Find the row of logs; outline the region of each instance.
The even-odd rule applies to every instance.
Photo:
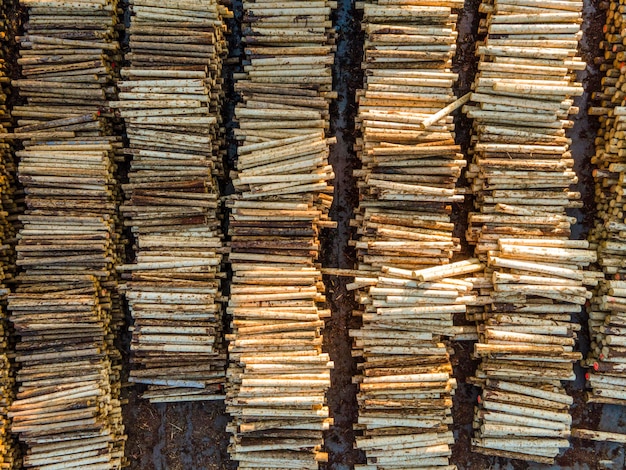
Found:
[[[566,131],[573,124],[567,116],[578,111],[571,98],[582,94],[582,85],[577,81],[575,72],[586,67],[577,54],[578,41],[581,36],[582,2],[575,0],[553,2],[534,0],[486,0],[481,5],[480,31],[487,36],[477,45],[478,69],[470,99],[464,110],[473,121],[472,162],[467,175],[476,198],[475,211],[470,213],[467,240],[475,245],[475,255],[488,263],[480,295],[488,298],[483,312],[471,315],[478,323],[479,340],[473,354],[481,361],[473,382],[482,388],[474,420],[475,435],[471,449],[481,453],[549,464],[569,442],[572,398],[566,394],[562,381],[574,380],[573,363],[582,357],[574,348],[577,332],[581,327],[571,319],[592,296],[586,287],[598,284],[598,275],[583,269],[596,261],[595,248],[586,241],[569,241],[570,227],[576,220],[566,214],[566,209],[581,206],[579,194],[568,188],[577,181]]]
[[[333,191],[329,183],[335,176],[327,158],[334,139],[327,139],[332,82],[331,66],[334,61],[334,42],[330,14],[336,3],[324,0],[244,1],[243,33],[245,48],[244,71],[237,75],[236,90],[243,100],[236,108],[238,155],[236,171],[231,172],[235,194],[228,198],[230,247],[229,258],[233,274],[227,314],[231,317],[232,334],[228,336],[230,359],[228,374],[227,411],[234,419],[227,428],[232,434],[229,453],[242,470],[255,468],[290,469],[318,469],[318,462],[328,460],[323,448],[323,433],[332,423],[325,397],[333,364],[322,350],[324,319],[331,313],[324,308],[325,290],[318,260],[320,250],[319,231],[334,226],[328,217]]]
[[[14,216],[17,211],[14,203],[16,199],[15,186],[15,166],[13,160],[13,146],[11,141],[1,141],[0,146],[0,468],[4,470],[12,470],[20,467],[19,453],[14,439],[10,432],[9,408],[14,397],[15,380],[13,366],[10,355],[14,345],[10,340],[7,307],[6,303],[9,286],[14,279],[15,272],[15,257],[14,246],[16,226]],[[8,62],[9,47],[14,47],[13,38],[13,26],[7,12],[12,2],[5,0],[0,2],[0,33],[3,37],[0,49],[0,135],[8,133],[12,127],[12,121],[7,102],[10,96]]]
[[[561,448],[570,447],[567,439],[570,433],[571,419],[569,408],[573,401],[566,393],[561,382],[575,379],[572,364],[582,358],[574,349],[576,336],[580,325],[572,321],[572,315],[579,313],[592,294],[585,287],[598,283],[591,273],[582,270],[595,260],[595,251],[589,249],[588,242],[557,239],[503,239],[498,240],[498,249],[490,251],[487,268],[492,277],[491,303],[479,320],[479,341],[475,346],[474,356],[481,359],[474,381],[482,390],[475,416],[476,437],[473,441],[474,448],[483,453],[546,463],[551,463]]]
[[[588,393],[587,397],[590,402],[626,405],[626,293],[626,227],[623,210],[623,198],[626,174],[626,147],[624,137],[626,126],[626,96],[623,91],[626,73],[623,63],[623,2],[611,1],[607,13],[604,40],[601,44],[605,56],[598,58],[603,74],[602,89],[594,94],[595,105],[589,109],[589,114],[600,116],[600,126],[596,140],[596,152],[590,161],[596,168],[594,172],[595,182],[596,224],[588,239],[598,246],[598,263],[604,275],[594,293],[589,311],[589,326],[592,342],[586,365],[590,368],[587,374]]]
[[[88,470],[121,468],[124,463],[124,430],[120,406],[121,357],[114,344],[123,316],[117,289],[116,269],[123,249],[118,212],[120,197],[115,177],[117,161],[122,158],[122,144],[114,117],[108,110],[109,101],[115,99],[116,64],[121,58],[117,29],[118,9],[116,0],[87,0],[83,2],[58,4],[45,0],[24,0],[29,16],[20,44],[18,63],[24,77],[12,82],[27,103],[12,110],[17,125],[8,137],[19,141],[24,148],[16,152],[19,162],[19,179],[24,188],[26,209],[22,217],[17,246],[17,265],[21,268],[17,290],[9,296],[8,307],[18,340],[15,351],[17,395],[9,411],[13,430],[25,446],[24,467],[50,470],[78,468]]]
[[[222,81],[222,60],[226,52],[224,14],[230,14],[215,1],[186,0],[182,1],[133,0],[131,4],[130,51],[125,57],[131,64],[122,70],[118,101],[112,104],[124,119],[129,142],[126,152],[131,158],[128,184],[122,185],[126,199],[120,210],[134,237],[135,261],[120,268],[125,282],[122,286],[132,316],[131,367],[130,381],[149,386],[143,397],[153,402],[164,402],[223,399],[226,359],[223,347],[221,292],[223,245],[220,221],[218,176],[223,175],[222,154],[221,106],[224,96]]]
[[[354,171],[361,197],[352,225],[356,227],[358,237],[351,243],[356,247],[358,262],[355,280],[349,288],[360,289],[357,297],[363,308],[354,313],[362,317],[363,327],[349,332],[353,338],[353,355],[362,359],[357,377],[359,414],[356,426],[356,447],[364,451],[368,464],[355,466],[360,470],[430,468],[455,469],[450,463],[452,443],[452,400],[456,387],[450,360],[450,350],[444,339],[455,335],[454,316],[465,314],[467,306],[475,301],[472,282],[462,279],[468,274],[483,270],[483,265],[475,259],[449,264],[460,245],[450,218],[453,204],[462,203],[465,197],[455,186],[466,163],[454,138],[454,124],[450,113],[467,101],[467,96],[457,100],[452,87],[458,77],[451,69],[457,38],[455,9],[462,7],[462,1],[437,1],[369,0],[362,3],[365,40],[363,68],[365,72],[364,88],[358,94],[357,126],[362,134],[355,147],[363,168]]]

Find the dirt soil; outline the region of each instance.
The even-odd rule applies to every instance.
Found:
[[[221,402],[152,405],[138,398],[140,391],[134,387],[124,387],[124,415],[128,434],[127,453],[131,470],[229,470],[237,467],[228,458],[227,449],[229,437],[225,430],[228,420]],[[348,223],[358,202],[358,194],[351,170],[360,166],[352,147],[355,141],[354,118],[356,113],[355,92],[362,84],[361,62],[363,41],[358,15],[352,0],[339,0],[334,18],[337,34],[337,50],[334,78],[339,97],[331,109],[331,132],[337,136],[337,143],[331,150],[330,158],[336,172],[335,199],[331,214],[339,229],[323,232],[321,260],[326,267],[354,268],[355,252],[347,245],[353,233]],[[351,380],[357,369],[356,361],[352,358],[349,328],[359,328],[359,322],[350,314],[357,306],[352,294],[345,289],[348,278],[325,276],[329,306],[332,311],[324,336],[324,346],[335,363],[328,400],[336,424],[325,436],[330,459],[326,469],[345,470],[365,461],[363,454],[354,449],[354,433],[351,428],[357,417],[356,389]],[[471,358],[472,343],[467,342],[454,343],[453,367],[459,384],[453,408],[455,442],[452,460],[460,470],[507,469],[624,469],[624,446],[573,440],[571,449],[558,459],[558,465],[550,467],[484,456],[470,452],[473,410],[479,390],[465,383],[478,365]],[[575,238],[584,238],[592,226],[594,214],[592,169],[589,161],[594,152],[593,141],[598,125],[597,119],[586,114],[592,92],[599,89],[601,76],[592,59],[598,56],[605,15],[599,8],[600,0],[585,0],[584,19],[584,35],[579,52],[590,66],[579,75],[585,87],[585,94],[577,100],[581,110],[570,133],[572,148],[580,181],[576,190],[582,191],[585,207],[572,212],[579,222],[574,228]],[[455,90],[458,96],[469,91],[476,71],[475,45],[477,38],[479,0],[467,0],[459,15],[457,53],[453,67],[460,77]],[[624,410],[618,407],[585,405],[583,369],[577,368],[577,380],[568,386],[576,401],[572,410],[574,426],[623,431],[626,421]],[[240,29],[238,25],[242,15],[241,0],[232,0],[236,20],[231,22],[231,57],[226,68],[228,99],[224,112],[227,134],[232,137],[232,118],[237,97],[233,90],[231,76],[241,58]],[[457,141],[465,152],[469,144],[472,123],[459,114],[456,118]],[[462,238],[472,201],[469,196],[466,204],[455,207],[456,235]],[[585,314],[576,319],[584,326],[580,336],[580,349],[584,354],[589,346]],[[235,160],[235,147],[231,138],[225,160],[227,170]],[[225,180],[221,186],[227,195],[232,189]],[[471,255],[471,247],[464,245],[462,256]],[[128,359],[128,340],[123,345]],[[462,178],[458,185],[467,185]]]
[[[337,35],[337,49],[334,70],[334,88],[338,94],[338,99],[331,107],[331,135],[337,136],[337,144],[331,147],[330,160],[335,172],[335,199],[329,216],[339,224],[336,230],[327,230],[322,233],[322,263],[325,267],[354,268],[356,261],[356,252],[347,245],[353,234],[349,222],[358,203],[358,193],[352,170],[361,167],[353,148],[355,140],[354,118],[356,114],[355,91],[363,85],[363,74],[361,68],[363,37],[353,2],[343,0],[338,2],[338,7],[333,18]],[[325,276],[327,298],[333,315],[326,323],[324,334],[324,346],[329,353],[335,366],[331,376],[331,390],[328,396],[328,403],[336,424],[324,436],[330,458],[326,468],[339,470],[352,469],[355,463],[365,463],[364,457],[360,451],[354,449],[354,433],[351,425],[356,422],[358,409],[356,398],[357,387],[351,381],[357,370],[356,360],[351,356],[351,340],[348,330],[360,327],[360,320],[351,313],[359,307],[351,292],[346,291],[346,284],[352,280],[345,277]]]

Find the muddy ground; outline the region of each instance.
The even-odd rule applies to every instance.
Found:
[[[228,436],[224,430],[228,421],[222,402],[152,405],[138,398],[140,390],[127,385],[124,389],[124,413],[128,435],[127,452],[131,470],[224,470],[237,468],[227,457]],[[354,117],[356,113],[355,92],[362,84],[361,62],[363,38],[353,0],[339,0],[334,18],[337,34],[337,51],[334,71],[335,85],[339,98],[331,107],[331,132],[337,136],[337,144],[332,148],[330,158],[336,172],[335,201],[331,214],[338,223],[337,230],[323,232],[321,260],[326,267],[353,268],[356,254],[347,244],[353,233],[348,223],[359,199],[352,170],[360,165],[352,148],[355,140]],[[326,275],[327,297],[332,313],[324,335],[324,346],[335,363],[328,400],[336,425],[324,435],[331,460],[325,467],[330,470],[344,470],[364,461],[364,456],[353,448],[354,438],[352,426],[357,417],[356,389],[351,380],[356,371],[356,362],[351,355],[350,328],[358,328],[358,321],[350,315],[356,304],[353,297],[346,289],[347,278]],[[484,456],[470,452],[473,410],[478,390],[465,382],[473,373],[477,364],[471,359],[471,342],[454,343],[453,366],[459,386],[454,402],[454,430],[456,442],[453,448],[453,461],[460,470],[507,469],[553,469],[589,470],[603,468],[624,469],[624,446],[601,443],[594,444],[574,439],[571,448],[558,459],[558,465],[550,467]],[[599,55],[599,44],[605,19],[599,0],[585,0],[584,19],[584,35],[579,51],[589,66],[579,76],[585,87],[585,94],[577,100],[581,110],[570,133],[572,148],[580,181],[576,190],[581,191],[585,204],[583,209],[572,211],[578,222],[572,235],[577,238],[584,238],[593,224],[594,211],[592,170],[589,161],[594,152],[593,142],[598,125],[597,119],[587,115],[585,111],[591,103],[591,94],[600,88],[601,75],[593,59]],[[459,74],[456,92],[458,97],[469,91],[476,71],[475,45],[477,38],[479,0],[466,0],[464,8],[459,12],[459,33],[454,68]],[[572,410],[574,426],[597,428],[603,430],[623,430],[626,423],[624,409],[612,406],[584,405],[584,372],[577,367],[577,380],[568,386],[576,401]],[[231,57],[226,68],[228,97],[224,112],[229,138],[233,127],[232,117],[237,99],[230,77],[241,57],[240,29],[238,25],[242,11],[241,0],[232,0],[236,18],[231,23]],[[459,114],[456,118],[457,141],[466,151],[469,141],[472,123]],[[462,238],[472,201],[469,197],[466,204],[455,207],[454,216],[458,235]],[[585,314],[576,319],[583,325],[579,343],[580,350],[585,353],[589,346]],[[231,167],[235,158],[235,145],[230,137],[225,165]],[[18,31],[22,16],[13,11],[13,24]],[[471,248],[464,244],[462,256],[471,255]],[[128,341],[123,341],[124,357],[128,357]],[[233,189],[223,181],[224,195]],[[18,71],[14,69],[12,76],[17,77]],[[461,178],[459,186],[467,184]]]

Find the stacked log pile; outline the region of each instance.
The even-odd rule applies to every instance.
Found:
[[[430,1],[375,0],[363,2],[364,15],[363,28],[366,34],[364,63],[366,85],[358,95],[359,111],[357,120],[362,136],[355,146],[363,167],[355,171],[361,198],[353,223],[357,228],[358,274],[350,288],[364,290],[358,295],[364,311],[355,313],[363,316],[363,329],[350,332],[354,338],[353,355],[364,359],[357,379],[359,409],[357,447],[365,451],[368,464],[356,466],[361,470],[396,468],[455,468],[449,464],[453,439],[450,431],[452,398],[456,384],[452,377],[449,353],[443,338],[454,336],[453,315],[466,313],[466,305],[476,300],[472,294],[473,284],[458,278],[482,270],[484,266],[476,259],[449,264],[455,252],[460,250],[459,240],[454,237],[450,216],[453,204],[462,202],[465,197],[454,187],[466,162],[454,140],[452,112],[467,101],[467,96],[457,100],[452,88],[457,77],[450,69],[455,50],[457,17],[452,10],[463,6],[459,1]]]
[[[13,345],[9,340],[9,327],[6,306],[7,295],[9,291],[8,284],[14,279],[15,263],[14,250],[15,230],[10,216],[15,212],[14,198],[15,190],[13,153],[12,142],[3,140],[1,136],[10,131],[12,124],[11,116],[7,108],[7,101],[10,91],[8,87],[9,81],[7,65],[7,59],[9,45],[13,46],[12,41],[11,27],[8,22],[6,9],[9,5],[7,1],[2,1],[0,5],[0,33],[2,37],[2,47],[0,51],[0,55],[3,59],[0,63],[0,231],[0,468],[4,470],[11,470],[20,466],[19,454],[10,430],[10,421],[8,417],[9,408],[14,396],[14,374],[13,365],[9,358],[10,351]]]
[[[226,48],[222,12],[227,13],[214,1],[189,0],[165,3],[154,0],[131,1],[130,52],[126,57],[131,65],[122,71],[123,80],[119,84],[119,101],[113,104],[124,118],[130,144],[126,153],[132,156],[128,182],[123,188],[127,199],[122,207],[125,224],[131,228],[134,238],[136,257],[133,263],[123,267],[125,283],[123,287],[133,320],[131,350],[131,382],[149,385],[143,397],[155,402],[222,400],[226,361],[223,349],[221,294],[222,235],[220,229],[218,176],[222,175],[220,120],[220,111],[223,98],[221,71]]]
[[[383,267],[383,273],[369,290],[361,329],[350,331],[354,339],[354,354],[365,358],[359,366],[363,374],[355,379],[359,385],[358,401],[360,410],[356,429],[362,432],[362,437],[357,437],[356,446],[366,452],[368,465],[356,465],[359,470],[382,468],[431,468],[454,469],[449,460],[454,439],[449,427],[452,423],[452,397],[456,388],[448,350],[443,340],[453,328],[453,315],[466,312],[466,303],[471,302],[472,283],[455,277],[470,270],[479,271],[484,268],[476,259],[415,271]]]
[[[244,35],[246,56],[236,89],[243,99],[234,112],[240,128],[235,131],[239,142],[237,168],[232,175],[236,193],[227,202],[231,209],[229,232],[231,239],[229,259],[233,273],[228,311],[232,318],[232,334],[229,338],[230,365],[228,375],[227,411],[234,419],[227,429],[233,433],[229,449],[232,460],[238,461],[240,469],[264,468],[281,469],[317,469],[319,461],[327,461],[322,434],[332,423],[324,396],[330,384],[332,363],[322,349],[322,330],[329,311],[324,309],[324,288],[318,263],[320,229],[335,226],[328,218],[334,188],[328,184],[335,177],[328,163],[329,146],[335,141],[324,136],[328,128],[332,81],[331,70],[334,49],[330,17],[334,2],[320,1],[244,2]]]
[[[479,341],[475,346],[475,356],[482,359],[475,380],[482,390],[475,417],[473,449],[481,453],[551,464],[561,448],[568,447],[571,419],[568,410],[572,400],[565,392],[561,381],[574,380],[573,363],[581,357],[574,349],[578,326],[572,322],[572,314],[579,312],[590,297],[586,287],[596,285],[598,275],[582,270],[597,259],[595,252],[587,241],[569,241],[570,228],[576,219],[567,216],[566,209],[580,206],[580,194],[568,188],[577,181],[566,131],[573,124],[567,117],[577,111],[572,98],[582,94],[582,85],[576,81],[575,72],[586,67],[577,54],[581,23],[582,1],[553,2],[496,0],[483,2],[480,10],[487,15],[480,27],[487,38],[476,47],[480,59],[471,97],[472,105],[464,106],[468,116],[474,119],[473,160],[467,175],[476,198],[476,211],[469,215],[468,241],[476,245],[475,256],[488,262],[487,273],[493,284],[482,289],[490,300],[484,313],[473,315],[479,323]]]
[[[585,362],[589,369],[586,375],[587,383],[590,390],[586,395],[589,402],[620,405],[626,405],[626,281],[606,279],[601,281],[594,293],[589,314],[589,325],[592,336],[592,342],[590,352]]]
[[[565,391],[561,381],[574,380],[573,363],[583,356],[574,350],[576,335],[581,326],[572,321],[572,314],[578,313],[591,296],[586,286],[597,283],[594,274],[582,269],[596,260],[595,250],[590,250],[587,241],[555,239],[503,239],[498,240],[498,249],[489,253],[488,268],[492,272],[493,290],[489,307],[479,320],[479,341],[475,346],[475,357],[482,359],[474,382],[482,387],[474,424],[477,434],[473,442],[473,449],[481,453],[551,464],[561,448],[569,447],[568,439],[571,423],[569,408],[573,400]]]
[[[35,0],[26,0],[29,17],[21,43],[19,63],[24,77],[14,82],[28,103],[13,110],[18,125],[8,137],[20,140],[25,149],[19,151],[19,178],[24,187],[26,208],[17,246],[17,265],[22,268],[17,291],[9,296],[8,306],[17,337],[15,359],[19,367],[17,396],[10,409],[13,430],[27,448],[23,467],[43,469],[76,468],[87,469],[120,468],[123,464],[124,430],[119,399],[121,359],[113,344],[114,331],[122,318],[119,299],[116,295],[115,265],[119,262],[119,227],[116,209],[119,199],[115,176],[117,154],[120,146],[107,105],[115,97],[114,64],[120,60],[116,29],[118,12],[116,1],[64,3]]]
[[[8,416],[9,407],[14,396],[14,380],[12,366],[7,355],[9,347],[8,337],[4,318],[0,325],[0,389],[2,393],[0,397],[0,468],[11,470],[18,467],[19,462],[17,448],[11,434]]]
[[[364,67],[366,71],[366,85],[359,95],[359,113],[357,119],[362,135],[356,149],[364,167],[353,174],[358,178],[361,199],[354,221],[360,236],[355,243],[359,259],[358,270],[364,274],[369,271],[374,280],[383,265],[407,269],[418,269],[447,263],[454,252],[459,250],[459,241],[452,236],[453,225],[449,216],[452,204],[463,201],[463,196],[455,190],[455,184],[465,163],[459,147],[454,142],[452,116],[446,115],[433,118],[443,108],[455,101],[452,86],[458,76],[450,71],[456,40],[454,7],[460,6],[456,1],[444,2],[439,6],[430,6],[430,2],[372,1],[364,4],[364,29],[366,33]]]
[[[596,155],[590,160],[597,168],[594,172],[596,186],[595,199],[597,210],[596,226],[589,236],[590,241],[598,246],[598,263],[605,277],[594,293],[589,314],[589,325],[592,337],[591,348],[586,363],[590,368],[587,377],[589,389],[588,400],[592,402],[626,405],[626,394],[623,389],[626,384],[626,280],[626,228],[623,211],[624,180],[626,175],[626,155],[623,135],[626,121],[626,103],[622,89],[626,74],[623,68],[622,36],[623,24],[622,6],[619,1],[609,2],[604,40],[601,44],[604,50],[604,57],[599,58],[601,70],[605,73],[602,83],[602,90],[594,94],[595,105],[589,109],[589,114],[599,116],[601,126],[596,139]]]
[[[476,245],[475,252],[479,258],[486,259],[488,251],[496,248],[498,237],[528,238],[543,237],[569,238],[571,225],[576,220],[564,214],[566,208],[581,206],[580,193],[569,191],[569,186],[577,182],[565,130],[573,125],[567,116],[578,111],[571,98],[583,93],[582,85],[576,81],[575,71],[584,69],[586,65],[576,54],[580,32],[582,1],[568,1],[553,5],[535,1],[526,2],[523,6],[512,1],[483,2],[481,9],[488,17],[480,21],[487,38],[476,47],[480,59],[471,97],[474,104],[465,106],[468,117],[474,119],[473,160],[467,175],[477,202],[477,211],[470,214],[467,240]]]

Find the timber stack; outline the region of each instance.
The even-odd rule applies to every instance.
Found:
[[[480,29],[487,36],[476,48],[480,58],[470,104],[463,109],[473,121],[473,160],[467,175],[476,198],[476,211],[469,215],[468,241],[475,245],[475,255],[488,263],[486,273],[492,284],[481,289],[490,299],[483,313],[474,315],[479,324],[479,340],[473,353],[481,360],[474,382],[482,388],[475,416],[473,450],[485,454],[551,464],[562,448],[569,447],[571,420],[569,409],[572,399],[566,394],[562,381],[574,380],[573,363],[582,357],[574,349],[578,326],[571,319],[591,297],[586,287],[598,285],[598,275],[583,269],[596,261],[595,248],[586,241],[569,241],[570,227],[576,220],[566,214],[566,208],[581,207],[580,194],[568,188],[577,181],[566,131],[574,123],[567,117],[577,111],[572,98],[583,93],[582,85],[576,81],[576,72],[587,66],[577,55],[582,9],[581,1],[489,0],[482,3]]]
[[[10,423],[8,416],[9,407],[14,397],[14,378],[12,369],[12,365],[7,354],[9,350],[8,333],[6,326],[6,318],[3,318],[0,324],[0,390],[2,394],[0,397],[0,468],[11,470],[19,467],[19,455],[13,438],[11,434]],[[3,317],[5,316],[3,311]]]
[[[10,284],[14,281],[15,269],[15,240],[16,230],[13,218],[16,211],[15,200],[17,195],[15,191],[15,167],[13,159],[13,141],[5,140],[1,137],[10,131],[13,123],[7,104],[10,91],[9,87],[10,81],[7,64],[9,51],[9,47],[14,47],[12,26],[7,16],[8,1],[1,1],[0,6],[0,33],[2,40],[0,71],[0,468],[4,470],[12,470],[20,467],[19,453],[10,429],[10,421],[8,417],[9,408],[14,397],[15,380],[13,363],[10,357],[10,352],[15,347],[10,338],[10,329],[6,305]]]
[[[123,185],[126,200],[121,209],[125,225],[131,228],[134,237],[135,261],[121,268],[126,282],[123,287],[132,317],[131,365],[130,382],[148,385],[143,397],[153,402],[222,400],[226,363],[222,331],[221,280],[224,275],[222,268],[222,234],[220,225],[218,177],[223,176],[222,155],[221,105],[223,100],[222,81],[222,61],[226,52],[224,15],[230,14],[215,1],[184,0],[180,1],[132,0],[131,4],[130,51],[125,57],[131,64],[122,70],[123,79],[119,84],[119,100],[113,104],[125,121],[129,144],[126,153],[132,157],[128,184]]]
[[[523,0],[523,6],[516,0],[489,0],[481,4],[481,11],[488,16],[480,21],[487,38],[476,46],[480,59],[471,97],[473,104],[463,107],[468,116],[474,120],[472,143],[473,162],[466,173],[476,200],[477,211],[470,214],[467,240],[476,245],[475,255],[486,260],[488,251],[496,248],[499,237],[529,238],[542,237],[568,238],[575,219],[565,215],[565,208],[581,207],[580,194],[568,190],[577,180],[565,131],[573,125],[568,116],[579,111],[573,104],[572,97],[581,95],[584,87],[576,81],[575,71],[584,69],[586,65],[576,54],[580,32],[582,2],[572,0],[553,5],[533,0]]]
[[[576,335],[581,326],[572,321],[572,315],[578,313],[591,296],[586,286],[597,284],[597,280],[593,273],[582,270],[597,259],[595,250],[590,250],[587,241],[582,241],[547,238],[513,239],[500,238],[497,250],[490,251],[487,270],[492,274],[493,289],[491,300],[479,322],[479,340],[473,353],[481,360],[473,382],[483,388],[475,415],[476,438],[472,441],[475,452],[548,464],[554,461],[561,448],[569,447],[571,419],[568,408],[573,402],[561,382],[574,380],[573,363],[581,359],[580,353],[574,350]]]
[[[234,112],[239,126],[235,134],[239,144],[236,170],[231,174],[236,193],[226,201],[231,210],[229,229],[231,240],[229,259],[233,273],[228,313],[232,318],[232,333],[229,337],[230,364],[228,372],[227,412],[234,418],[228,429],[232,434],[229,453],[242,470],[262,467],[276,469],[317,469],[319,463],[328,460],[323,448],[323,433],[332,423],[324,394],[329,387],[332,362],[322,350],[324,319],[331,313],[324,308],[325,290],[318,261],[320,229],[335,227],[328,217],[334,188],[328,184],[335,177],[328,162],[329,148],[335,141],[325,137],[329,126],[329,102],[333,98],[331,66],[334,60],[334,42],[330,14],[336,3],[323,0],[293,1],[244,1],[243,31],[245,44],[244,72],[237,75],[236,89],[243,99]]]
[[[626,405],[626,330],[626,281],[606,279],[601,281],[594,293],[589,314],[589,326],[592,337],[592,343],[585,365],[590,368],[586,374],[587,384],[590,390],[587,394],[588,402],[621,405]]]
[[[369,288],[361,329],[351,331],[354,341],[354,354],[366,360],[359,366],[363,374],[355,378],[359,386],[358,396],[359,414],[356,429],[363,434],[355,440],[357,447],[365,451],[368,465],[356,465],[357,470],[397,468],[408,469],[419,468],[456,469],[449,461],[454,438],[448,427],[452,424],[452,401],[456,386],[445,338],[452,335],[454,315],[466,313],[466,304],[472,302],[472,283],[458,277],[470,271],[482,271],[484,266],[476,260],[469,260],[414,271],[384,266],[376,285]]]
[[[19,159],[19,178],[24,188],[26,209],[18,236],[17,265],[22,268],[16,292],[9,295],[8,307],[16,334],[17,394],[9,413],[13,430],[25,446],[24,468],[53,469],[79,468],[89,470],[121,468],[124,463],[124,431],[120,407],[121,358],[113,343],[114,334],[122,320],[115,267],[120,261],[120,230],[117,212],[119,197],[116,181],[116,164],[121,144],[113,128],[115,123],[108,109],[109,101],[115,99],[115,64],[121,59],[117,34],[118,3],[111,0],[71,2],[24,0],[29,16],[21,42],[19,62],[23,78],[13,81],[27,104],[13,109],[16,126],[6,137],[20,141],[24,148],[16,152]]]
[[[362,169],[354,171],[360,192],[360,202],[353,224],[357,229],[357,239],[353,241],[358,257],[357,275],[351,289],[362,289],[356,296],[364,308],[355,315],[362,315],[363,328],[352,331],[354,356],[363,358],[357,382],[359,411],[356,446],[366,453],[367,465],[356,465],[359,470],[398,468],[455,468],[449,461],[453,436],[450,430],[452,399],[456,386],[445,339],[454,336],[453,317],[457,314],[463,315],[476,298],[472,295],[473,284],[462,277],[483,270],[483,265],[476,258],[449,264],[454,254],[460,250],[459,239],[454,236],[450,216],[453,204],[463,202],[465,196],[455,188],[465,161],[454,139],[452,112],[468,100],[467,96],[456,99],[452,88],[458,76],[450,70],[457,39],[455,9],[463,7],[462,1],[437,1],[374,0],[363,2],[363,28],[366,35],[363,67],[365,71],[364,89],[358,94],[359,111],[356,123],[362,134],[355,147],[362,163]]]
[[[598,246],[598,263],[604,276],[594,293],[589,314],[589,325],[592,342],[586,365],[590,368],[587,374],[587,383],[590,390],[587,397],[590,402],[626,405],[626,329],[626,225],[624,221],[623,205],[626,183],[626,154],[624,140],[624,130],[626,126],[626,99],[622,90],[626,76],[626,70],[623,66],[624,57],[622,40],[623,20],[622,6],[620,2],[614,1],[609,3],[604,41],[600,43],[605,57],[598,58],[601,70],[605,75],[602,80],[602,90],[593,95],[595,103],[589,110],[589,115],[599,115],[600,127],[596,140],[596,152],[590,163],[596,166],[594,176],[596,185],[595,200],[597,209],[596,224],[589,237],[590,241]]]
[[[358,272],[371,272],[374,282],[383,265],[407,269],[417,269],[447,263],[460,248],[459,240],[452,235],[453,225],[450,221],[451,204],[464,201],[454,186],[466,162],[454,140],[454,125],[448,112],[438,116],[440,110],[456,101],[452,87],[458,76],[449,70],[456,46],[456,16],[451,10],[460,6],[457,1],[443,2],[441,6],[392,0],[364,2],[364,27],[366,34],[364,66],[366,76],[364,89],[358,95],[359,111],[357,122],[362,134],[356,148],[364,168],[353,171],[358,180],[361,200],[353,223],[360,236],[355,243],[359,259]]]

